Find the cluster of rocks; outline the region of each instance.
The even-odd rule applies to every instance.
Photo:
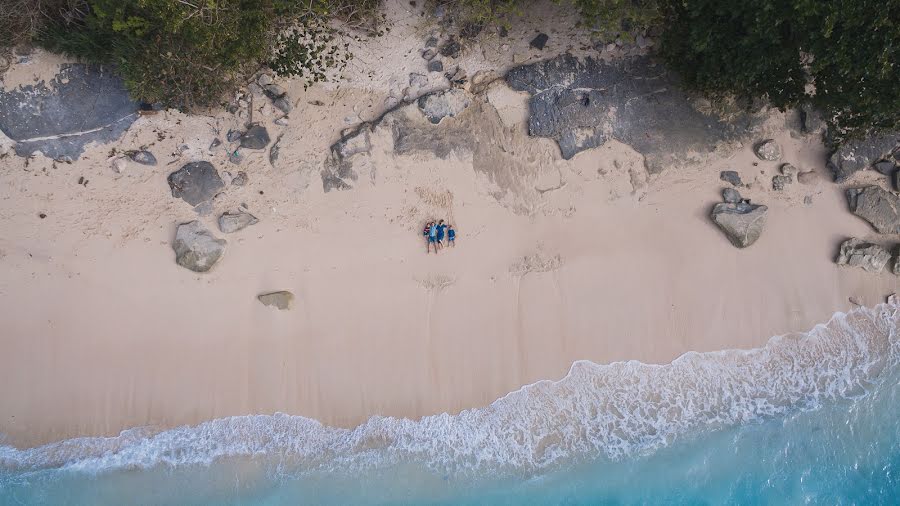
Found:
[[[863,139],[851,140],[840,145],[829,157],[827,164],[833,175],[835,182],[845,182],[854,174],[859,171],[870,167],[885,175],[891,177],[896,187],[900,189],[897,185],[897,173],[900,168],[900,132],[891,132],[870,136]]]
[[[255,82],[251,82],[248,86],[248,89],[255,97],[264,96],[270,100],[273,107],[281,112],[286,116],[292,111],[293,106],[287,93],[282,87],[274,83],[270,74],[262,73],[257,78]]]
[[[846,195],[851,212],[867,222],[880,234],[900,235],[900,198],[894,193],[874,185],[847,189]],[[842,243],[836,260],[836,264],[863,268],[865,271],[880,273],[890,261],[893,274],[900,275],[900,245],[896,246],[894,256],[886,247],[857,238],[850,238]]]
[[[887,264],[893,257],[892,268],[892,272],[897,275],[900,275],[900,245],[897,249],[899,255],[892,255],[885,247],[856,238],[850,238],[842,243],[836,261],[837,265],[842,265],[861,268],[869,272],[878,273],[882,272]]]
[[[711,219],[725,234],[731,243],[738,248],[745,248],[756,242],[761,234],[766,222],[768,208],[764,205],[752,204],[749,199],[744,199],[736,189],[726,187],[723,191],[723,202],[715,205],[711,212]]]

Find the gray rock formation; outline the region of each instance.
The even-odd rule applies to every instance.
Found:
[[[700,104],[683,93],[675,77],[667,72],[665,68],[644,57],[608,63],[590,58],[579,59],[568,54],[553,59],[512,68],[506,76],[506,81],[513,89],[530,93],[529,135],[551,138],[559,142],[562,158],[569,159],[579,152],[599,146],[611,138],[629,145],[644,156],[648,172],[655,174],[672,165],[689,162],[693,153],[712,153],[720,142],[744,137],[760,120],[737,110],[726,119],[709,110],[700,111]]]
[[[294,297],[293,293],[289,291],[278,291],[270,293],[258,295],[258,300],[263,304],[270,307],[275,307],[280,310],[290,310]]]
[[[284,96],[273,100],[273,106],[284,113],[288,114],[292,111],[293,107],[288,97]]]
[[[775,161],[781,158],[782,153],[779,145],[772,139],[767,139],[758,143],[754,147],[754,152],[759,159],[767,161]]]
[[[173,243],[173,248],[176,254],[176,262],[181,266],[196,272],[206,272],[224,255],[226,240],[216,238],[198,221],[193,221],[178,226],[175,239]]]
[[[739,175],[736,171],[729,170],[725,171],[720,171],[720,179],[730,184],[735,187],[739,187],[743,185],[742,181]]]
[[[429,72],[441,72],[444,70],[443,63],[438,59],[433,59],[428,62],[427,68]]]
[[[189,163],[168,176],[168,181],[173,197],[181,198],[192,206],[196,206],[201,203],[209,201],[225,186],[217,171],[210,162],[202,161]]]
[[[851,175],[870,166],[877,161],[889,157],[900,141],[900,131],[871,136],[865,139],[849,141],[843,144],[831,154],[827,164],[833,175],[836,182],[846,181]]]
[[[456,116],[468,107],[471,103],[468,93],[463,90],[454,88],[449,90],[437,92],[425,95],[419,98],[418,102],[418,106],[429,120],[432,124],[438,124],[443,118]]]
[[[885,160],[876,162],[873,166],[873,168],[880,173],[887,176],[891,176],[897,169],[897,167],[893,161]]]
[[[877,273],[882,271],[891,257],[890,252],[881,246],[866,242],[856,238],[852,238],[845,241],[841,244],[839,254],[835,262],[839,265],[844,265],[862,268],[867,271]]]
[[[543,50],[546,44],[549,39],[549,36],[543,33],[539,33],[535,38],[530,41],[529,46],[534,49]]]
[[[255,125],[240,136],[240,147],[248,149],[263,149],[268,145],[271,140],[266,128],[260,125]]]
[[[712,220],[726,235],[733,245],[739,248],[746,248],[758,240],[766,223],[767,207],[763,205],[757,205],[741,202],[743,203],[722,203],[716,204],[711,213]]]
[[[251,225],[258,223],[259,221],[256,217],[249,213],[241,211],[236,212],[228,212],[224,213],[219,217],[218,222],[220,230],[224,233],[232,233],[243,229]]]
[[[850,211],[854,214],[870,223],[877,232],[884,234],[900,234],[900,198],[895,194],[875,185],[861,188],[854,188],[846,190]]]
[[[740,193],[736,190],[732,188],[727,188],[723,190],[723,200],[727,203],[738,204],[742,202],[742,197]]]
[[[75,160],[81,155],[86,144],[93,142],[104,143],[118,139],[137,118],[138,103],[130,98],[122,80],[110,67],[79,64],[64,64],[55,78],[48,83],[42,82],[12,90],[0,90],[0,131],[15,142],[15,152],[21,156],[30,156],[38,151],[55,160]]]
[[[149,166],[157,166],[157,160],[151,152],[144,150],[139,151],[133,151],[128,153],[128,157],[133,161],[139,164]]]

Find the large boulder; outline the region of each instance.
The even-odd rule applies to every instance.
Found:
[[[188,163],[168,176],[168,181],[173,197],[180,198],[193,206],[210,201],[224,186],[222,179],[211,163],[204,161]]]
[[[856,238],[852,238],[845,241],[841,244],[839,253],[836,263],[839,265],[845,265],[855,267],[859,267],[867,271],[877,273],[882,271],[891,257],[890,251],[878,245],[866,242]]]
[[[463,90],[454,88],[449,90],[428,94],[419,98],[418,102],[418,106],[432,124],[438,124],[443,118],[456,116],[469,106],[471,102],[468,96],[468,93]]]
[[[716,204],[711,213],[712,220],[726,235],[733,245],[739,248],[745,248],[753,244],[760,236],[765,225],[768,207],[764,205],[758,205],[740,202],[742,203],[722,203]]]
[[[881,234],[900,234],[900,199],[897,195],[878,186],[868,186],[861,188],[853,188],[846,190],[850,211],[854,214],[870,223]]]
[[[864,139],[847,141],[831,154],[827,164],[833,174],[835,182],[843,182],[856,172],[872,165],[879,160],[888,158],[895,149],[900,141],[900,131],[870,136]]]
[[[226,241],[215,237],[198,221],[193,221],[178,226],[173,247],[176,254],[176,261],[178,265],[196,272],[206,272],[221,258],[225,251]]]

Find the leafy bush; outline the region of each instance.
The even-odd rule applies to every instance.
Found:
[[[620,36],[626,39],[631,38],[633,33],[645,32],[660,21],[660,12],[656,0],[571,0],[582,16],[582,24],[605,40],[610,40]]]
[[[891,129],[900,127],[900,89],[897,85],[900,43],[900,1],[877,2],[870,0],[847,2],[811,0],[761,0],[754,2],[739,0],[660,0],[665,19],[661,53],[669,65],[680,73],[689,87],[714,95],[734,94],[746,98],[765,98],[782,108],[810,102],[827,116],[836,140],[864,134],[873,129]]]

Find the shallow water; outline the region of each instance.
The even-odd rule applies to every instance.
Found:
[[[840,314],[807,333],[773,338],[767,346],[758,350],[687,354],[667,366],[654,366],[634,362],[605,365],[577,362],[564,380],[540,382],[510,394],[487,407],[414,421],[375,417],[354,430],[329,428],[307,418],[285,415],[233,417],[154,434],[140,430],[125,431],[117,438],[79,438],[24,451],[0,445],[0,504],[627,504],[648,503],[691,504],[896,504],[900,493],[900,313],[894,304]]]

